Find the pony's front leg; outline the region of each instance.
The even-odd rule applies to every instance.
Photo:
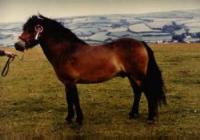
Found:
[[[71,88],[69,87],[71,86],[66,85],[65,87],[66,97],[66,101],[68,105],[68,114],[66,118],[66,121],[69,123],[71,123],[73,118],[74,118],[74,114],[73,101],[73,93]]]
[[[74,113],[73,104],[75,107],[77,116],[76,121],[78,123],[81,125],[83,120],[83,115],[80,105],[78,93],[77,88],[75,84],[71,84],[69,85],[70,84],[66,85],[66,94],[68,106],[68,115],[66,119],[69,122],[71,122],[74,117]]]

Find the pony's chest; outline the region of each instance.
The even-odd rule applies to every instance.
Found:
[[[60,81],[62,81],[64,83],[70,81],[72,82],[73,81],[75,82],[78,78],[80,74],[79,73],[71,64],[64,64],[59,67],[55,68],[54,68],[57,75]]]

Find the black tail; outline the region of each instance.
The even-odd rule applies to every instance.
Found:
[[[147,74],[145,89],[149,94],[149,96],[156,101],[156,104],[161,105],[163,102],[163,104],[167,104],[166,99],[165,92],[165,88],[164,83],[161,72],[156,62],[152,49],[144,42],[143,42],[147,50],[149,58],[149,60]]]

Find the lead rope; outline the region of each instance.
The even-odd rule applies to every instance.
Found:
[[[9,69],[10,64],[12,63],[17,55],[14,55],[14,57],[9,57],[1,73],[2,78],[3,77],[7,76]],[[21,61],[25,60],[24,59],[25,52],[23,52],[23,54],[21,58],[18,59]]]
[[[8,59],[2,71],[1,76],[3,77],[7,76],[9,69],[10,64],[14,61],[15,57],[16,56],[12,57],[8,58]]]
[[[21,58],[18,59],[21,61],[23,61],[24,60],[25,50],[23,52],[23,56],[22,54]]]

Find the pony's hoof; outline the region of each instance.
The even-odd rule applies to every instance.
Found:
[[[82,119],[78,119],[77,117],[76,121],[80,126],[83,125],[83,120]]]
[[[67,123],[68,124],[72,124],[72,122],[73,122],[71,118],[66,117],[66,119],[65,119]]]
[[[83,125],[83,121],[81,120],[76,120],[76,121],[81,127]]]
[[[139,113],[129,113],[129,119],[135,119],[139,118]]]
[[[74,122],[71,120],[66,120],[67,125],[68,124],[72,124]]]
[[[148,123],[146,124],[153,125],[157,122],[156,121],[155,119],[149,119],[148,117],[147,122]]]
[[[152,125],[156,124],[155,123],[155,121],[153,120],[147,120],[147,124]]]

